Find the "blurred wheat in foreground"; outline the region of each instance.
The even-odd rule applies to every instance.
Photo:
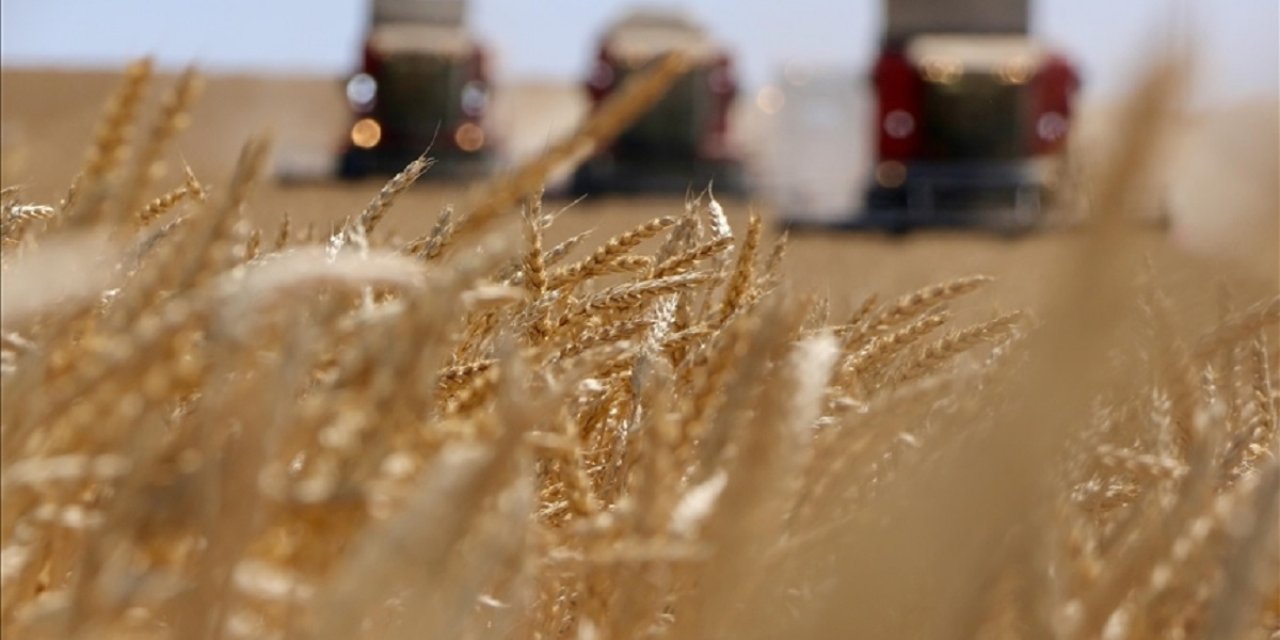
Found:
[[[1217,325],[1187,331],[1180,296],[1144,282],[1119,225],[1097,222],[1051,282],[1057,302],[1032,316],[1015,312],[957,326],[951,302],[991,285],[985,276],[960,277],[887,301],[869,297],[851,317],[828,318],[826,301],[792,295],[780,270],[787,244],[766,238],[759,218],[735,230],[710,194],[588,250],[583,235],[554,246],[543,239],[556,218],[530,191],[560,157],[536,160],[462,214],[444,213],[432,233],[401,246],[373,232],[395,200],[429,165],[416,161],[327,239],[302,238],[284,221],[279,229],[249,229],[240,214],[267,153],[261,141],[248,144],[229,185],[205,186],[191,173],[167,191],[151,193],[166,147],[181,128],[200,81],[188,72],[168,91],[149,130],[134,131],[152,71],[144,62],[130,68],[79,175],[60,204],[28,204],[16,188],[3,191],[3,489],[0,618],[7,638],[1276,638],[1279,626],[1276,300],[1226,305]],[[582,150],[617,131],[679,69],[668,63],[552,153]],[[1137,132],[1094,197],[1099,210],[1124,207],[1126,177],[1150,161]],[[1158,75],[1135,101],[1133,123],[1148,123],[1165,90]]]

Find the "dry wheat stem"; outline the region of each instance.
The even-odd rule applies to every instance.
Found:
[[[686,71],[687,61],[684,55],[676,52],[667,55],[655,63],[652,69],[630,78],[616,91],[610,95],[576,132],[553,145],[540,156],[524,164],[510,177],[496,182],[483,192],[487,194],[470,209],[456,233],[468,234],[483,227],[522,198],[539,188],[554,169],[574,157],[590,153],[620,132],[659,99],[671,84]]]
[[[783,270],[785,238],[764,249],[763,221],[754,215],[737,239],[709,190],[686,201],[683,214],[660,217],[586,249],[586,233],[546,248],[557,216],[543,213],[534,180],[552,165],[615,134],[676,73],[669,59],[547,155],[482,192],[464,217],[445,209],[432,231],[408,243],[371,230],[412,180],[412,170],[396,177],[330,236],[252,225],[243,213],[265,158],[265,144],[248,144],[232,179],[212,198],[190,170],[150,214],[115,185],[135,108],[114,97],[96,175],[75,180],[67,208],[28,204],[16,189],[3,188],[5,317],[0,339],[0,626],[7,637],[157,638],[517,638],[1028,637],[1264,637],[1280,624],[1276,552],[1277,459],[1275,300],[1227,305],[1218,319],[1198,327],[1198,292],[1156,287],[1156,263],[1137,305],[1120,285],[1140,272],[1122,258],[1139,252],[1124,234],[1084,237],[1067,280],[1052,288],[1043,324],[1017,312],[966,325],[946,307],[989,281],[981,276],[941,281],[883,305],[869,295],[841,326],[829,325],[845,294],[795,296]],[[184,110],[175,85],[133,164],[149,165],[176,130],[163,122]],[[68,213],[113,251],[86,251],[57,220]],[[1121,167],[1102,205],[1118,207],[1140,167]],[[107,265],[67,279],[72,297],[53,295],[56,278],[89,261],[101,253]],[[1147,342],[1113,340],[1111,326],[1136,322]],[[494,224],[523,199],[524,224]],[[1146,164],[1154,152],[1146,147],[1120,155]]]

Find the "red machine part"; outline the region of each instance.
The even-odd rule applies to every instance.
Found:
[[[490,89],[488,73],[488,54],[482,46],[476,44],[471,53],[468,68],[468,86],[480,91],[487,96]],[[487,99],[468,104],[466,95],[464,95],[463,111],[467,121],[477,123],[481,121],[487,111],[488,105]]]
[[[1051,154],[1061,151],[1067,138],[1072,117],[1072,105],[1080,85],[1080,79],[1073,66],[1063,56],[1051,55],[1032,79],[1032,111],[1028,120],[1030,129],[1027,133],[1033,151],[1038,154]]]
[[[879,160],[907,160],[919,154],[921,143],[920,124],[922,105],[922,80],[917,70],[901,49],[889,48],[881,54],[873,70],[873,80],[878,98],[877,120],[878,140]]]
[[[374,77],[378,76],[379,69],[381,61],[381,56],[374,47],[371,40],[366,40],[363,48],[362,63],[362,71]]]
[[[872,73],[878,98],[877,122],[879,159],[884,160],[909,160],[919,155],[923,141],[920,129],[923,79],[901,50],[887,49],[880,56]],[[1051,54],[1031,80],[1031,101],[1027,137],[1031,151],[1038,155],[1052,154],[1060,151],[1065,143],[1072,119],[1072,105],[1080,85],[1079,77],[1071,63],[1061,56]]]
[[[616,81],[615,62],[609,54],[606,47],[601,46],[598,51],[597,59],[587,80],[586,87],[594,109],[615,87]]]
[[[728,141],[729,113],[738,91],[738,87],[731,59],[728,55],[722,54],[716,58],[708,75],[708,82],[712,97],[711,118],[699,144],[699,152],[704,158],[720,160],[730,158],[733,154]]]

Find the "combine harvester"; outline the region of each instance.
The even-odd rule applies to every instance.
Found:
[[[670,51],[681,51],[689,57],[692,67],[658,103],[609,145],[578,168],[572,176],[569,189],[575,195],[608,193],[679,192],[701,188],[711,182],[718,193],[740,193],[746,189],[743,166],[729,140],[729,112],[738,91],[730,55],[690,18],[671,10],[639,9],[612,25],[601,39],[598,56],[585,86],[594,109],[632,73]]]
[[[429,176],[464,177],[486,174],[492,166],[494,142],[485,122],[491,95],[484,49],[465,27],[466,0],[373,0],[361,69],[346,82],[346,96],[354,117],[337,166],[338,177],[352,179],[397,173],[430,146],[430,155],[438,161]]]
[[[939,3],[928,0],[885,0],[886,32],[872,75],[875,93],[875,154],[861,212],[844,219],[820,221],[819,226],[880,230],[899,234],[918,227],[982,228],[1010,234],[1031,230],[1042,223],[1064,171],[1063,155],[1079,81],[1074,66],[1029,35],[1028,0],[973,0]],[[783,213],[786,224],[813,226],[803,216]]]

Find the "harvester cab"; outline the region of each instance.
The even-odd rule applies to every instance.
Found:
[[[730,55],[707,34],[705,30],[683,14],[666,10],[642,9],[630,13],[610,27],[603,36],[585,87],[594,109],[631,74],[670,51],[680,51],[690,59],[690,69],[657,104],[574,172],[570,188],[576,194],[615,192],[681,192],[713,182],[717,192],[742,192],[745,186],[742,166],[729,140],[729,113],[738,90]]]
[[[430,156],[438,161],[429,176],[463,177],[485,173],[491,166],[493,139],[486,125],[491,93],[485,50],[465,27],[466,2],[459,0],[373,0],[360,70],[349,78],[344,89],[354,118],[338,166],[339,177],[352,178],[397,173],[430,146]]]
[[[923,0],[887,0],[888,32],[872,74],[876,97],[876,153],[863,211],[855,225],[899,232],[922,226],[982,227],[1008,233],[1026,231],[1039,225],[1060,181],[1062,158],[1079,81],[1072,64],[1027,34],[1027,0],[972,0],[941,5]]]

